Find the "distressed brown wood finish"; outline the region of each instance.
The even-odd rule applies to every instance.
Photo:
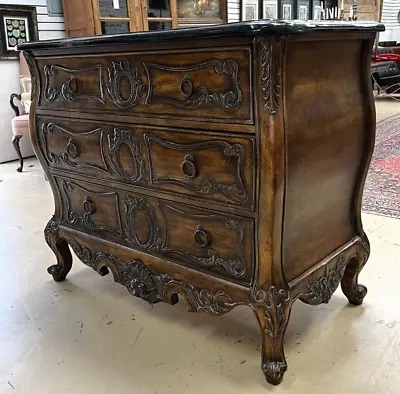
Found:
[[[66,278],[72,263],[69,245],[81,261],[104,276],[109,272],[134,295],[152,303],[162,301],[175,304],[180,293],[187,301],[190,311],[205,311],[214,315],[226,313],[236,306],[246,304],[253,308],[262,332],[262,369],[269,383],[279,384],[287,367],[283,347],[283,340],[293,302],[298,299],[313,305],[327,303],[340,283],[350,303],[360,305],[367,291],[358,281],[358,275],[368,259],[370,246],[361,224],[361,196],[374,144],[375,116],[369,77],[369,63],[375,32],[382,29],[381,25],[334,24],[315,25],[261,22],[238,24],[236,29],[222,26],[197,34],[191,30],[157,35],[153,43],[149,33],[137,45],[135,34],[130,45],[125,38],[82,40],[24,46],[35,86],[31,122],[31,137],[38,157],[48,177],[55,198],[55,212],[45,229],[45,239],[58,258],[49,271],[57,282]]]

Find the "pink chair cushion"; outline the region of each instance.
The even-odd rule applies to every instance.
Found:
[[[30,134],[29,133],[29,114],[25,114],[20,116],[12,118],[12,130],[14,135],[18,135],[22,136]]]

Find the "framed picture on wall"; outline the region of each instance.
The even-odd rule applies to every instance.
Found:
[[[18,59],[19,55],[17,50],[17,46],[25,42],[34,41],[38,41],[38,32],[36,11],[36,7],[9,5],[0,5],[0,59]]]
[[[242,0],[241,19],[243,21],[258,20],[259,18],[259,0]]]
[[[282,7],[282,19],[287,20],[291,20],[292,18],[292,6],[289,4],[283,4]]]
[[[313,20],[321,20],[321,6],[314,6],[313,11]]]
[[[306,5],[299,5],[299,9],[298,18],[300,20],[307,21],[309,19],[308,14],[308,6]]]
[[[263,0],[262,14],[262,18],[265,19],[277,19],[278,17],[278,0]]]

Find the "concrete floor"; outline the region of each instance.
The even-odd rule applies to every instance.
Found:
[[[313,307],[297,302],[294,306],[285,345],[289,368],[281,385],[276,388],[267,384],[260,369],[259,330],[250,308],[238,307],[230,313],[218,318],[201,313],[187,314],[185,303],[173,307],[165,304],[150,305],[129,295],[125,288],[114,283],[111,276],[102,277],[76,260],[67,282],[55,283],[45,269],[56,260],[43,239],[43,228],[53,212],[53,202],[50,190],[37,161],[29,158],[22,174],[16,173],[16,162],[0,165],[0,393],[55,394],[126,394],[179,394],[288,393],[294,394],[313,393],[353,393],[357,394],[400,393],[400,286],[400,221],[374,215],[363,215],[364,226],[371,243],[371,256],[359,279],[368,286],[369,292],[362,307],[350,307],[339,289],[328,305]],[[378,117],[385,117],[399,111],[391,101],[387,107],[381,100],[378,104]]]

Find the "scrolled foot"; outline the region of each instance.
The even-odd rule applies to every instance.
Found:
[[[263,362],[262,369],[266,378],[267,382],[273,385],[278,385],[282,382],[283,376],[287,369],[287,365],[286,362],[274,361],[265,361],[267,362]]]
[[[57,259],[57,264],[50,266],[47,270],[50,275],[52,275],[54,280],[58,282],[65,280],[67,275],[71,269],[72,265],[72,256],[69,249],[68,243],[63,239],[59,238],[58,231],[58,220],[57,222],[54,217],[48,222],[44,232],[46,241],[49,246],[55,254]]]
[[[17,169],[17,172],[21,173],[23,169],[22,165],[21,167],[20,165]]]
[[[367,287],[361,284],[357,284],[353,286],[352,285],[351,289],[346,288],[346,289],[342,287],[343,291],[343,292],[348,299],[349,303],[353,305],[361,305],[363,302],[363,300],[367,293]]]
[[[354,305],[358,305],[362,304],[363,300],[367,293],[367,289],[365,286],[358,283],[358,276],[361,271],[369,258],[370,250],[369,242],[365,234],[364,234],[360,241],[359,249],[357,253],[349,262],[347,266],[343,277],[341,283],[342,290],[345,295],[348,299],[350,303]]]

